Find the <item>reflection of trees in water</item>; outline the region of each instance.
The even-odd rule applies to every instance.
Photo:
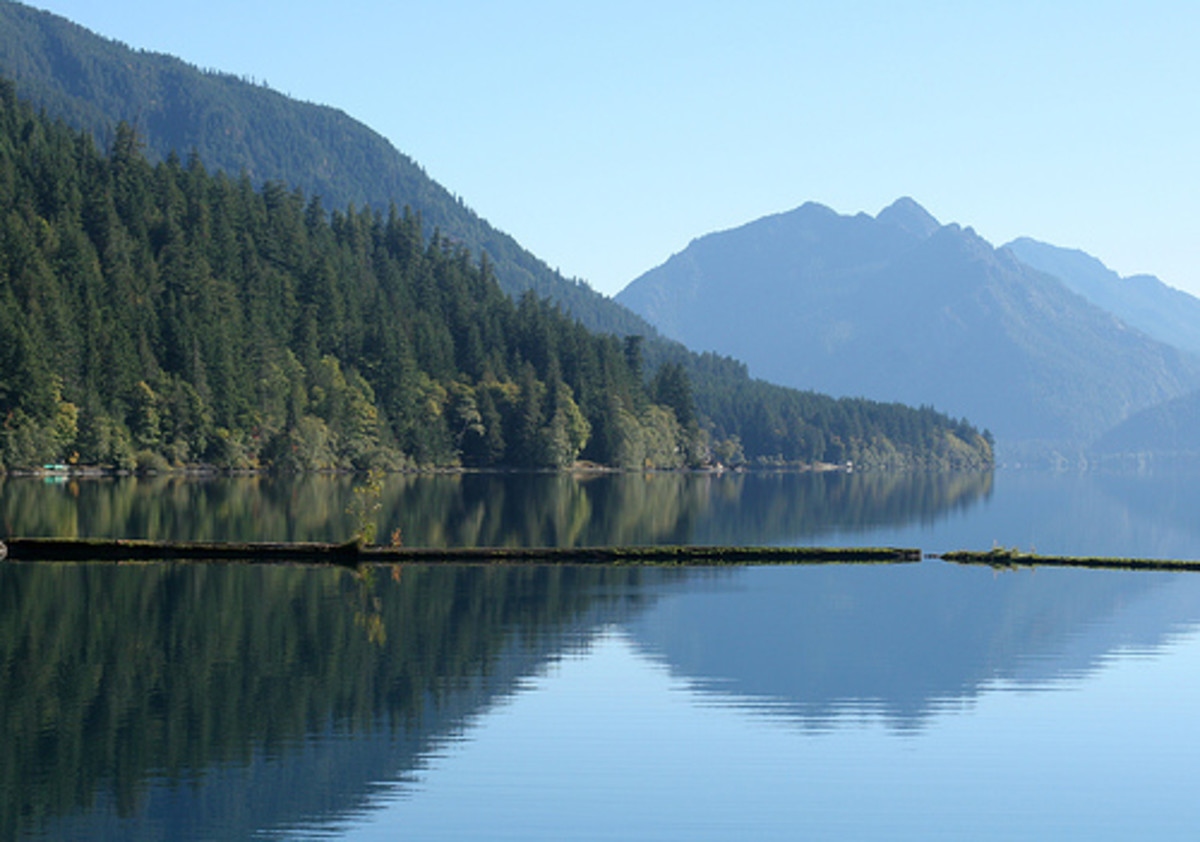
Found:
[[[637,609],[645,594],[639,583],[678,577],[668,570],[580,567],[430,567],[376,568],[368,578],[330,569],[250,566],[160,565],[0,565],[0,692],[4,750],[0,755],[1,840],[55,817],[89,808],[98,797],[111,798],[116,814],[128,816],[140,809],[151,775],[175,786],[200,779],[218,764],[247,765],[257,754],[284,755],[303,746],[306,736],[334,729],[406,741],[409,768],[419,751],[506,692],[525,674],[594,627]],[[311,786],[257,795],[298,817],[329,798]],[[261,806],[226,804],[219,809],[263,819]],[[407,759],[392,757],[390,772]],[[369,774],[347,767],[345,775]]]
[[[386,523],[381,534],[389,534],[396,525],[410,544],[459,545],[542,544],[572,546],[613,544],[680,543],[753,544],[841,530],[933,520],[954,509],[969,506],[991,494],[992,473],[927,473],[730,474],[726,475],[671,473],[602,475],[581,479],[566,475],[411,477],[392,483],[385,503]]]
[[[160,476],[139,478],[127,477],[74,480],[56,485],[29,478],[0,479],[0,515],[8,535],[118,537],[191,540],[347,540],[354,529],[353,519],[346,513],[354,480],[347,476],[281,477],[196,477]]]
[[[588,545],[666,543],[761,543],[842,530],[933,520],[954,509],[969,506],[992,493],[991,473],[728,474],[724,475],[678,473],[574,475],[560,474],[467,474],[390,476],[384,485],[378,533],[384,543],[396,532],[410,546]],[[217,540],[346,540],[357,527],[348,512],[355,480],[347,476],[238,477],[81,480],[55,486],[29,479],[0,480],[0,512],[7,534]]]
[[[754,543],[815,536],[836,531],[852,531],[933,521],[955,510],[964,509],[991,495],[993,476],[991,472],[952,473],[940,472],[880,472],[847,474],[837,472],[818,474],[755,474],[743,476],[736,495],[721,496],[704,518],[701,537],[714,543]]]

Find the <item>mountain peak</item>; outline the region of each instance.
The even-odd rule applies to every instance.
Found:
[[[878,214],[876,220],[884,224],[899,228],[921,239],[925,239],[942,226],[934,217],[912,198],[906,196],[898,199]]]

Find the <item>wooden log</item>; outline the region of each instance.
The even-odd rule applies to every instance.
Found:
[[[289,562],[356,566],[362,563],[517,563],[680,564],[703,565],[734,564],[783,564],[849,562],[913,562],[921,560],[920,550],[894,548],[735,547],[659,546],[561,548],[557,547],[425,548],[363,546],[355,542],[342,544],[255,542],[188,542],[112,539],[13,538],[8,541],[10,562],[57,561],[85,562],[164,561]]]
[[[348,544],[240,542],[183,542],[128,539],[89,539],[9,538],[9,561],[134,561],[157,560],[242,561],[281,561],[318,562],[349,565],[358,564],[359,546],[355,543]]]
[[[1185,560],[1108,557],[1084,557],[1041,555],[1006,549],[995,549],[988,551],[951,551],[934,557],[951,563],[984,565],[1006,569],[1010,568],[1043,566],[1078,567],[1101,569],[1185,571],[1200,571],[1200,560]]]

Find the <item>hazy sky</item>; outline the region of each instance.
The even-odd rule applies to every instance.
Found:
[[[337,107],[379,131],[481,215],[561,271],[612,294],[701,235],[816,200],[842,213],[877,212],[900,195],[911,195],[942,221],[970,225],[996,245],[1020,235],[1085,249],[1122,274],[1148,273],[1200,295],[1200,2],[970,2],[771,2],[765,0],[662,2],[542,2],[231,0],[33,0],[35,4],[131,46],[178,55],[193,64],[254,78],[294,97]]]

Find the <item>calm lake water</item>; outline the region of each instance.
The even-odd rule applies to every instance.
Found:
[[[0,839],[1132,839],[1193,839],[1200,817],[1192,779],[1200,748],[1200,574],[1038,569],[1006,572],[927,561],[904,565],[712,568],[404,566],[371,568],[366,574],[307,567],[152,565],[0,565]],[[384,492],[378,532],[412,545],[637,543],[897,545],[932,551],[1000,545],[1074,554],[1200,557],[1200,477],[1193,475],[1055,475],[1000,471],[993,475],[857,475],[611,476],[489,475],[392,478]],[[4,534],[343,540],[353,529],[351,479],[0,482]]]

